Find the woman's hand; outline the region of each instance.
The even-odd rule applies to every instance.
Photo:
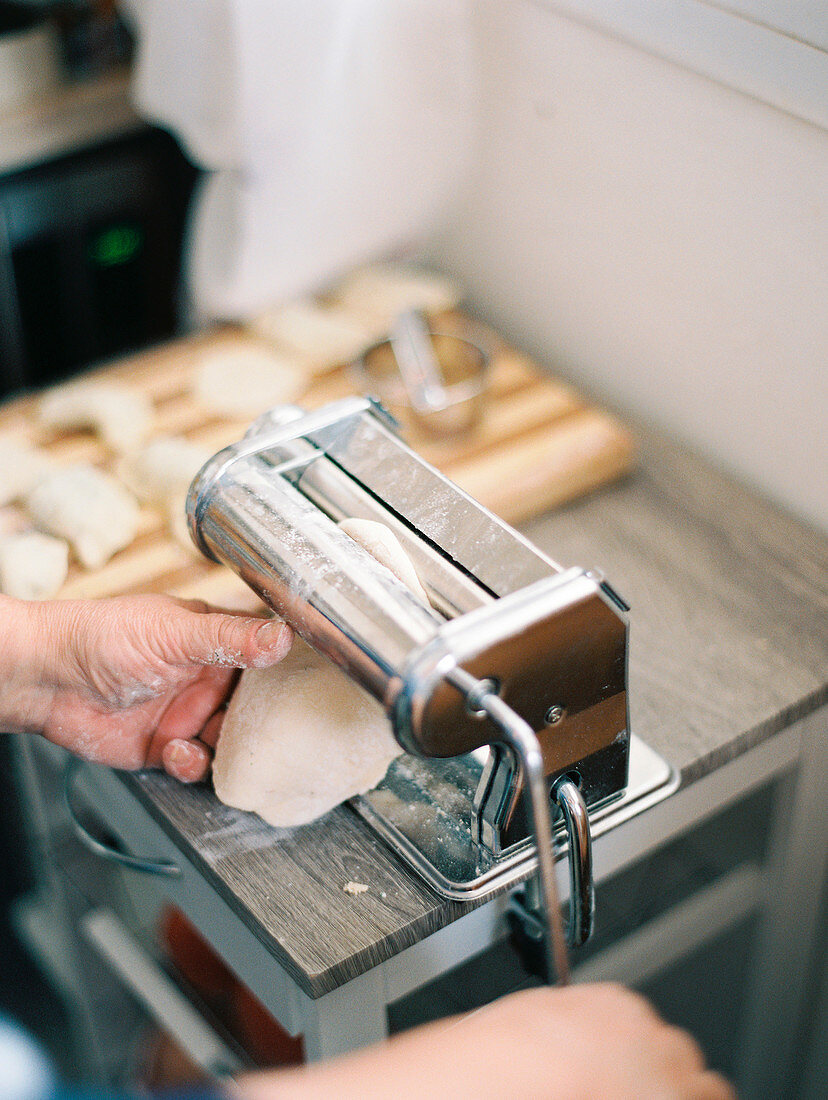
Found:
[[[539,988],[513,994],[469,1015],[420,1027],[383,1043],[330,1062],[293,1070],[260,1072],[240,1078],[232,1095],[245,1100],[415,1100],[425,1097],[474,1097],[478,1100],[502,1100],[513,1097],[554,1100],[736,1100],[734,1091],[723,1078],[707,1069],[697,1044],[687,1033],[665,1023],[645,999],[617,985],[594,984],[552,989]]]
[[[25,603],[0,596],[0,729],[35,731],[83,758],[126,769],[161,767],[187,783],[207,775],[225,701],[239,668],[273,666],[287,653],[293,637],[289,627],[279,621],[219,612],[198,601],[181,601],[162,596],[138,596],[111,599]]]

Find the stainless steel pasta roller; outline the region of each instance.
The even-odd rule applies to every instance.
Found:
[[[402,441],[390,416],[370,399],[350,398],[309,413],[292,406],[273,410],[258,420],[242,440],[213,457],[189,490],[188,513],[193,538],[206,555],[229,566],[313,647],[327,656],[383,704],[404,753],[377,789],[354,801],[354,807],[437,891],[452,899],[477,898],[505,889],[538,870],[540,913],[525,912],[544,936],[549,973],[566,982],[569,972],[553,864],[556,851],[568,846],[570,871],[569,943],[584,942],[592,924],[591,821],[666,784],[670,771],[659,761],[630,779],[630,740],[627,701],[627,606],[599,572],[562,567],[425,462]],[[392,530],[414,565],[429,599],[428,607],[337,525],[353,517],[379,521]]]

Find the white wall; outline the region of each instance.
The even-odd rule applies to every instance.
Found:
[[[480,0],[475,5],[483,66],[483,118],[473,180],[431,252],[441,264],[464,275],[473,304],[547,363],[615,404],[673,432],[809,520],[828,527],[828,356],[828,132],[527,0]]]

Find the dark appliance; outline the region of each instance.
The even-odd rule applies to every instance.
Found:
[[[144,346],[176,333],[177,301],[182,241],[186,209],[197,174],[168,134],[151,127],[0,178],[0,396],[60,380],[93,362]]]

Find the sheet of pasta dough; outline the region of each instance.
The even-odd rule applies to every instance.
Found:
[[[392,760],[402,751],[392,735],[390,723],[380,704],[330,662],[297,638],[287,657],[272,669],[245,671],[235,691],[222,727],[213,767],[214,786],[220,800],[242,810],[256,811],[270,825],[288,827],[311,822],[348,798],[371,789],[381,781]]]
[[[295,826],[309,822],[344,801],[375,787],[383,778],[392,760],[402,752],[392,734],[389,720],[379,703],[335,666],[297,639],[288,657],[270,670],[245,670],[236,689],[223,724],[213,767],[214,788],[220,800],[237,808],[256,811],[273,826]],[[372,520],[347,519],[339,525],[426,604],[429,600],[402,545],[387,526]]]

